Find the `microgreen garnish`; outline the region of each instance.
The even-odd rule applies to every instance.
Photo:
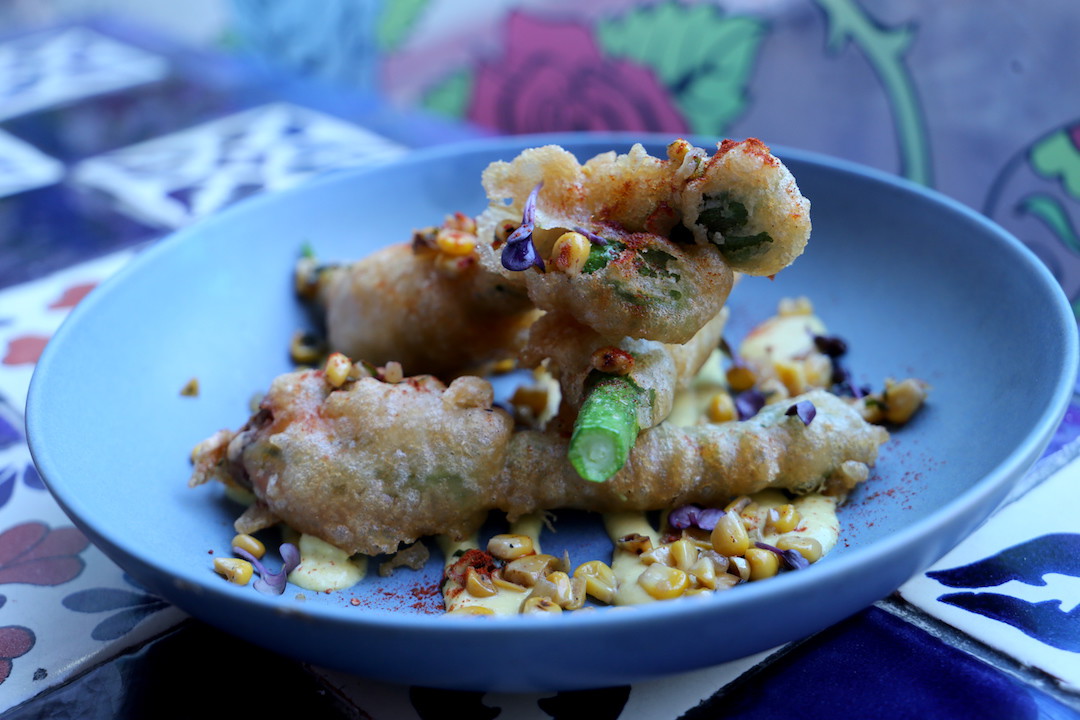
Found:
[[[734,402],[739,420],[745,420],[754,416],[764,407],[766,399],[764,394],[760,391],[755,389],[750,389],[737,394],[734,398]]]
[[[300,556],[298,548],[290,543],[285,543],[280,546],[279,550],[283,563],[282,569],[277,573],[270,572],[260,560],[244,549],[236,546],[232,548],[233,553],[250,562],[259,573],[260,577],[252,584],[255,589],[265,594],[283,594],[286,585],[288,574],[300,564]]]
[[[816,348],[821,352],[831,358],[837,358],[847,353],[847,343],[841,337],[837,336],[813,335],[813,341]]]
[[[766,543],[758,541],[754,544],[758,548],[770,551],[776,554],[787,568],[794,570],[803,569],[809,566],[809,561],[800,553],[796,550],[792,549],[784,550]]]
[[[533,241],[537,198],[544,182],[540,182],[531,191],[525,202],[522,221],[521,225],[511,233],[507,240],[501,256],[502,265],[510,271],[523,271],[534,265],[542,271],[546,268],[537,250]]]
[[[575,226],[573,230],[583,235],[594,245],[606,245],[608,241],[604,238],[593,232],[580,226]]]
[[[792,405],[785,411],[785,415],[790,416],[796,416],[802,421],[805,426],[808,426],[816,416],[816,408],[812,402],[807,400],[803,400]]]
[[[689,504],[680,507],[672,511],[668,517],[668,522],[671,527],[677,529],[683,529],[693,526],[705,530],[713,530],[721,517],[725,514],[723,510],[715,508],[702,508],[696,505]]]

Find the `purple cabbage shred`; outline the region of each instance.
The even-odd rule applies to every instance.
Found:
[[[683,529],[693,526],[705,530],[710,530],[714,529],[719,519],[725,514],[723,510],[715,508],[702,508],[696,505],[688,504],[673,510],[668,517],[668,522],[671,527],[677,529]]]
[[[286,585],[288,574],[300,564],[300,554],[298,548],[290,543],[285,543],[280,546],[279,550],[283,563],[282,569],[277,573],[270,572],[261,562],[250,553],[242,548],[234,546],[232,549],[234,553],[252,564],[258,572],[260,577],[252,584],[256,590],[265,594],[283,594]]]
[[[803,422],[804,426],[808,426],[816,416],[816,408],[811,401],[803,400],[792,405],[786,410],[785,415],[790,416],[797,416]]]
[[[580,226],[575,226],[573,230],[583,235],[594,245],[607,245],[607,240],[599,235]]]
[[[753,417],[764,407],[766,399],[764,394],[760,391],[755,389],[751,389],[737,394],[734,398],[734,402],[739,420],[745,420]]]
[[[532,190],[526,200],[523,211],[522,224],[507,238],[506,245],[501,255],[502,265],[510,271],[523,271],[533,266],[543,271],[545,267],[544,263],[537,250],[533,240],[537,199],[544,182],[540,182]]]
[[[796,550],[792,549],[784,550],[769,544],[759,541],[755,543],[756,547],[773,552],[778,556],[786,568],[793,570],[803,569],[809,566],[809,561],[800,553]]]

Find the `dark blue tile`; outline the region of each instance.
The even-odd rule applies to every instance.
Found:
[[[798,645],[762,669],[744,677],[685,715],[684,720],[703,718],[783,718],[845,720],[969,719],[974,720],[1075,720],[1080,714],[1047,694],[942,641],[890,613],[875,607],[868,609]]]

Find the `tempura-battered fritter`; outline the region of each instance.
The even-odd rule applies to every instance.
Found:
[[[482,175],[490,206],[477,218],[481,261],[487,269],[526,289],[536,307],[569,315],[603,335],[636,337],[671,343],[685,343],[721,309],[731,289],[734,271],[772,276],[802,253],[810,233],[809,204],[782,163],[758,140],[725,141],[712,156],[682,140],[670,144],[667,159],[652,158],[637,144],[626,155],[601,154],[581,165],[572,154],[554,145],[526,150],[510,162],[492,163]],[[559,244],[575,241],[567,263]]]
[[[461,538],[478,528],[489,510],[503,510],[512,518],[540,509],[575,508],[598,511],[669,508],[687,503],[718,504],[733,496],[772,487],[804,492],[826,487],[842,493],[863,479],[888,433],[866,422],[842,400],[820,391],[795,399],[813,402],[818,413],[810,425],[784,411],[789,404],[767,408],[751,421],[681,428],[661,424],[641,434],[625,467],[606,483],[583,482],[566,458],[567,438],[559,434],[528,431],[513,433],[509,416],[492,406],[491,385],[476,377],[459,378],[448,387],[430,377],[409,378],[395,384],[368,377],[333,389],[322,370],[290,373],[276,379],[257,413],[239,433],[220,433],[196,450],[192,485],[215,478],[251,488],[260,507],[297,531],[317,537],[349,553],[377,554],[435,533]]]

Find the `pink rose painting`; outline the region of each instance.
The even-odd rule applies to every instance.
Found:
[[[652,131],[686,133],[689,129],[686,120],[672,103],[667,91],[651,69],[629,60],[604,57],[588,27],[579,24],[546,20],[522,13],[514,13],[508,19],[503,54],[477,66],[473,91],[467,114],[476,123],[508,133],[584,130]]]

